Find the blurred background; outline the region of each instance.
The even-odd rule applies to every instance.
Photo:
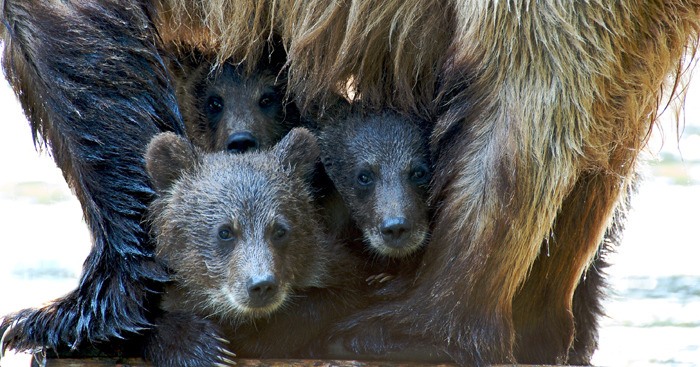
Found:
[[[593,361],[598,366],[700,366],[700,200],[700,74],[691,83],[679,132],[672,112],[663,118],[661,126],[655,130],[645,156],[644,179],[633,201],[623,243],[612,257],[613,265],[609,271],[611,287],[605,306],[607,314],[600,331],[600,347]],[[47,152],[35,150],[29,128],[17,101],[3,75],[0,81],[0,316],[21,308],[38,306],[69,291],[77,285],[83,261],[90,248],[90,237],[83,220],[80,206]],[[3,367],[28,366],[30,356],[10,353],[3,361]]]

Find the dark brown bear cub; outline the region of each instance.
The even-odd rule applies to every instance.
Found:
[[[319,218],[310,189],[310,183],[319,154],[315,137],[305,129],[293,130],[271,150],[238,154],[219,152],[205,154],[181,137],[168,133],[159,135],[150,143],[146,156],[147,170],[160,196],[151,207],[154,236],[157,240],[157,256],[172,272],[173,284],[167,287],[162,303],[164,315],[158,319],[145,356],[159,366],[207,366],[228,361],[230,349],[242,357],[295,357],[315,343],[325,326],[359,304],[360,296],[351,289],[363,289],[362,263],[344,252],[343,246],[328,238]]]
[[[361,232],[365,242],[378,254],[398,258],[415,253],[426,240],[429,228],[429,209],[427,203],[427,192],[431,170],[427,146],[427,139],[418,122],[389,110],[376,113],[372,112],[364,113],[355,111],[346,114],[339,112],[340,118],[332,118],[320,123],[320,139],[323,165],[349,212],[349,218]]]
[[[294,104],[286,101],[286,78],[282,70],[287,55],[278,46],[273,52],[266,53],[251,73],[243,65],[236,65],[229,61],[216,66],[213,56],[201,55],[195,52],[190,53],[178,52],[171,66],[175,79],[178,101],[184,118],[188,136],[193,142],[206,151],[219,151],[226,150],[238,153],[252,149],[267,148],[274,145],[294,127],[299,125],[299,113]]]

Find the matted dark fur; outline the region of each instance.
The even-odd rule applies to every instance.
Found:
[[[154,195],[143,167],[143,152],[151,137],[161,131],[185,133],[173,88],[158,49],[158,38],[151,24],[152,7],[148,3],[113,1],[86,2],[80,1],[1,1],[2,39],[4,46],[3,68],[27,115],[37,144],[46,144],[81,203],[85,219],[91,232],[93,247],[85,263],[78,288],[41,308],[21,310],[5,318],[0,330],[4,330],[16,321],[3,347],[23,350],[38,347],[82,349],[96,343],[133,335],[149,326],[147,311],[154,305],[151,301],[167,276],[153,260],[153,245],[142,222],[148,203]],[[119,347],[109,344],[107,351],[117,354]]]
[[[157,16],[149,18],[148,6],[135,0],[118,3],[103,0],[97,5],[79,5],[75,2],[3,1],[7,61],[4,67],[34,127],[51,143],[57,161],[80,197],[96,241],[79,290],[43,311],[25,311],[24,326],[15,333],[11,347],[101,339],[143,325],[142,296],[130,306],[114,291],[103,291],[104,279],[121,279],[128,287],[161,277],[148,271],[149,247],[138,221],[150,194],[139,166],[141,145],[160,126],[175,126],[178,120],[172,91],[158,65],[150,18],[165,43],[179,42],[216,52],[221,59],[257,60],[268,40],[281,35],[288,55],[290,91],[304,105],[327,95],[350,90],[370,108],[389,107],[438,119],[431,139],[435,168],[431,193],[436,210],[431,241],[407,293],[358,316],[356,337],[370,342],[356,344],[381,353],[405,345],[390,337],[371,338],[363,325],[382,325],[390,331],[408,335],[408,342],[435,345],[463,365],[521,361],[548,363],[565,362],[570,352],[583,356],[594,340],[585,345],[575,343],[574,292],[599,249],[605,232],[633,177],[638,153],[644,146],[666,90],[675,91],[685,56],[695,51],[700,27],[700,0],[558,2],[498,1],[466,2],[430,0],[350,1],[320,0],[156,1]],[[124,107],[139,107],[140,119],[118,118],[120,109],[98,119],[89,113],[104,112],[103,103],[116,101],[112,94],[130,97]],[[71,67],[101,59],[117,62],[138,74]],[[581,321],[600,316],[594,300],[575,316]],[[75,80],[90,88],[71,88],[64,74],[85,73]],[[578,335],[592,335],[596,325],[577,324]],[[76,109],[68,103],[74,93],[89,100]],[[94,281],[90,276],[97,268],[115,276]],[[74,43],[76,24],[81,37],[101,42]],[[136,88],[112,88],[114,82],[138,83]],[[97,87],[98,76],[106,76],[108,93]],[[106,59],[115,51],[122,57]],[[549,247],[549,257],[538,256]]]

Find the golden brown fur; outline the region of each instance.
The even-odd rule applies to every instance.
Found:
[[[255,56],[272,33],[281,35],[288,53],[289,88],[303,106],[350,84],[367,106],[387,106],[437,119],[431,141],[436,162],[432,196],[437,208],[432,239],[412,288],[393,304],[378,305],[372,320],[436,345],[461,363],[518,362],[565,362],[575,333],[571,299],[583,272],[587,269],[633,176],[638,152],[643,148],[667,87],[675,89],[684,57],[696,50],[700,25],[700,0],[688,0],[604,2],[516,1],[444,2],[436,0],[383,1],[355,0],[206,1],[196,7],[188,0],[162,0],[163,8],[174,10],[158,28],[166,41],[173,39],[219,50],[221,58],[234,57],[242,60]],[[375,347],[379,352],[392,349],[390,342]]]
[[[265,41],[272,40],[273,34],[281,34],[289,54],[290,72],[290,87],[304,106],[321,96],[328,96],[328,92],[344,92],[349,78],[354,79],[353,87],[364,100],[385,106],[389,105],[424,114],[430,106],[435,92],[437,72],[444,61],[454,28],[454,8],[439,0],[414,1],[354,1],[349,5],[334,0],[278,1],[251,0],[247,1],[214,0],[201,2],[186,0],[163,0],[156,2],[162,10],[158,29],[166,42],[181,41],[206,49],[216,49],[222,61],[232,56],[235,60],[258,59]]]

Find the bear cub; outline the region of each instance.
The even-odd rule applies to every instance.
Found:
[[[159,134],[149,145],[146,155],[146,168],[159,195],[150,208],[152,228],[156,241],[156,256],[172,273],[172,284],[167,287],[161,303],[164,314],[158,320],[146,349],[146,357],[158,366],[204,366],[230,363],[231,350],[243,357],[303,357],[331,322],[359,307],[362,299],[359,292],[364,285],[363,262],[345,251],[342,245],[327,236],[311,193],[311,182],[319,156],[319,149],[314,136],[305,129],[296,128],[270,150],[238,154],[219,152],[206,154],[183,138],[170,133]]]
[[[176,52],[170,68],[174,77],[178,100],[185,123],[187,134],[194,143],[206,151],[227,151],[238,153],[253,149],[268,148],[274,145],[294,127],[299,126],[300,116],[295,104],[286,101],[286,76],[283,71],[286,55],[281,46],[268,48],[251,73],[244,64],[234,64],[231,60],[217,66],[213,56],[204,55],[195,51],[187,52],[180,50]]]
[[[427,240],[429,229],[428,187],[432,172],[427,146],[427,137],[419,122],[390,110],[375,112],[363,112],[349,105],[347,110],[339,110],[336,115],[319,122],[316,129],[320,130],[320,141],[323,166],[348,212],[346,216],[352,223],[348,228],[358,228],[365,242],[376,254],[391,258],[403,258],[417,252]],[[339,219],[344,216],[335,214]]]

